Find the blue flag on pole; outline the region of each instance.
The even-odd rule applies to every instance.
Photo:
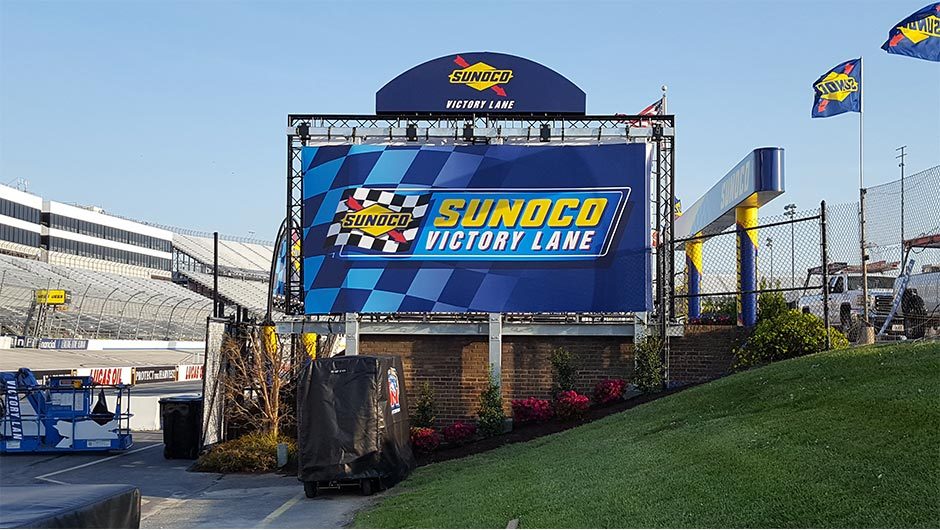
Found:
[[[812,118],[820,118],[833,116],[847,112],[861,112],[861,57],[841,63],[828,71],[814,82],[813,87],[815,92],[812,113]]]
[[[904,55],[931,61],[940,62],[940,2],[936,2],[921,9],[896,24],[888,33],[888,38],[882,46],[882,49],[891,54]]]

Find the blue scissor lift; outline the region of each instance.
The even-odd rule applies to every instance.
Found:
[[[16,372],[1,372],[0,376],[3,386],[0,415],[0,453],[63,452],[125,450],[132,445],[129,410],[131,385],[99,385],[90,376],[51,376],[46,384],[39,384],[30,370],[22,368]],[[106,399],[108,395],[115,399],[114,412],[109,411]]]

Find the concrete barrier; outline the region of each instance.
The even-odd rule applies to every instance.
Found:
[[[153,396],[139,396],[131,395],[131,405],[129,411],[132,415],[130,419],[130,426],[133,431],[157,431],[162,429],[161,421],[159,400],[165,397],[181,395],[192,395],[192,392],[185,393],[169,393],[165,395]],[[106,399],[110,411],[114,412],[116,405],[116,396],[107,394]]]

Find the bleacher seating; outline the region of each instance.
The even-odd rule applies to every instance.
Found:
[[[234,304],[248,309],[250,313],[261,318],[266,312],[267,303],[268,283],[266,282],[219,276],[219,295],[230,304]],[[190,271],[179,271],[181,275],[200,286],[203,292],[210,292],[213,286],[213,278],[212,274]]]
[[[273,248],[256,243],[248,243],[229,240],[219,238],[219,268],[247,271],[268,271],[273,253]],[[213,238],[175,233],[174,238],[174,245],[177,249],[206,265],[211,265],[213,261]]]
[[[4,334],[21,334],[57,337],[168,339],[172,340],[187,339],[201,340],[204,336],[204,322],[211,309],[211,299],[169,281],[129,276],[50,264],[45,262],[0,254],[0,326]],[[69,291],[71,299],[67,309],[50,312],[42,329],[36,332],[35,289],[65,289]]]

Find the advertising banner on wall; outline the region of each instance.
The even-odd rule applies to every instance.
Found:
[[[572,146],[474,145],[458,146],[335,145],[304,148],[303,270],[307,314],[354,312],[594,312],[643,311],[650,309],[649,152],[645,143]]]
[[[133,383],[132,367],[103,367],[101,368],[82,368],[75,370],[75,376],[91,376],[96,383],[104,385],[131,384]]]
[[[177,366],[150,366],[148,367],[136,367],[134,371],[134,384],[152,383],[159,382],[171,382],[177,380]]]

